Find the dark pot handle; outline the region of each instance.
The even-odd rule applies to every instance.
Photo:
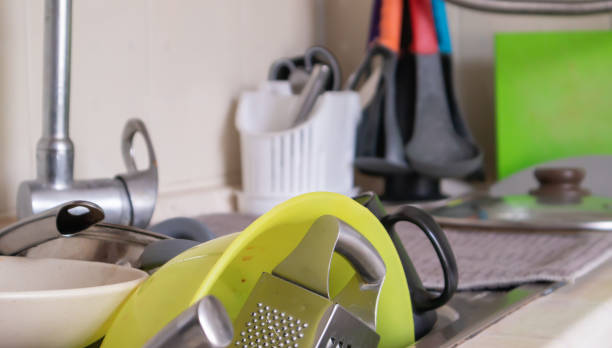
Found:
[[[446,237],[444,233],[440,227],[430,215],[418,208],[411,206],[403,206],[399,212],[390,215],[384,216],[381,220],[392,240],[401,260],[407,280],[409,284],[409,288],[415,312],[421,313],[438,308],[447,303],[456,291],[458,283],[458,271],[454,255]],[[410,222],[418,226],[426,235],[432,244],[437,255],[440,261],[444,276],[444,288],[441,293],[437,295],[428,291],[424,288],[418,275],[409,257],[406,252],[400,239],[394,228],[395,223],[405,221]]]
[[[203,223],[193,218],[181,217],[175,217],[173,218],[169,218],[154,225],[149,228],[151,231],[162,234],[173,238],[197,241],[201,243],[214,239],[215,237],[214,233]]]
[[[450,300],[457,288],[458,280],[458,270],[453,252],[443,231],[431,216],[422,210],[412,206],[405,206],[395,214],[387,215],[385,210],[377,195],[372,192],[368,192],[353,198],[371,211],[383,224],[392,240],[400,258],[408,284],[413,306],[413,310],[417,313],[422,313],[440,307]],[[394,228],[395,224],[401,221],[410,222],[418,226],[426,235],[431,242],[440,261],[444,276],[444,290],[438,295],[431,293],[425,289],[399,237]]]

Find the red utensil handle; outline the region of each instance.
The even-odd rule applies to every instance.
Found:
[[[413,36],[411,50],[417,54],[431,54],[438,53],[438,44],[436,34],[431,0],[409,0],[410,12],[412,27],[412,32]]]

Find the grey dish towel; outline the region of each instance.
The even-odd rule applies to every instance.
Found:
[[[456,257],[459,274],[459,290],[476,289],[493,289],[507,287],[525,283],[541,281],[566,281],[571,282],[595,268],[612,256],[612,233],[599,232],[528,232],[444,229]],[[414,225],[403,223],[397,226],[397,231],[425,286],[434,289],[441,289],[443,285],[442,271],[434,251],[424,234]]]
[[[490,289],[503,288],[525,283],[541,281],[572,281],[598,266],[612,256],[612,233],[600,232],[519,232],[445,229],[445,231],[455,255],[459,272],[459,290],[478,289]],[[432,289],[441,289],[443,285],[442,271],[436,254],[422,231],[412,224],[403,222],[396,225],[397,231],[407,252],[414,264],[425,286]],[[239,214],[215,214],[198,217],[216,234],[223,235],[242,230],[253,221],[256,217]]]

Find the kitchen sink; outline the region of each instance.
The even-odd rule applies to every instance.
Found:
[[[561,282],[555,283],[538,283],[519,286],[507,291],[471,291],[457,292],[447,304],[437,310],[438,319],[432,331],[415,343],[412,347],[420,348],[441,347],[455,347],[481,332],[506,316],[534,300],[547,295],[565,284]]]

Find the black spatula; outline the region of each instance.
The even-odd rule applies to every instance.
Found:
[[[434,177],[464,177],[479,168],[482,162],[482,154],[475,145],[460,135],[455,129],[447,99],[440,56],[439,54],[432,11],[431,0],[409,0],[413,35],[412,49],[415,54],[416,74],[416,96],[415,121],[411,140],[406,146],[406,153],[412,167],[419,172]]]
[[[467,122],[457,102],[454,89],[452,65],[452,47],[446,11],[446,6],[444,0],[432,0],[432,7],[441,58],[446,93],[452,119],[453,125],[458,134],[463,137],[468,141],[477,146],[474,138],[467,124]],[[481,180],[485,180],[485,174],[481,163],[478,169],[467,177],[467,179]]]
[[[355,89],[362,78],[370,74],[373,69],[373,62],[376,57],[381,57],[383,62],[381,79],[377,93],[381,92],[382,96],[372,98],[372,103],[366,107],[363,120],[358,131],[358,143],[355,161],[355,167],[363,172],[374,175],[407,173],[411,171],[403,148],[404,142],[397,121],[395,101],[395,75],[400,43],[403,0],[384,0],[381,2],[379,36],[369,50],[364,60],[349,81],[349,89]],[[376,118],[382,118],[383,131],[380,137],[377,131],[380,120]],[[382,151],[382,156],[377,155]]]

